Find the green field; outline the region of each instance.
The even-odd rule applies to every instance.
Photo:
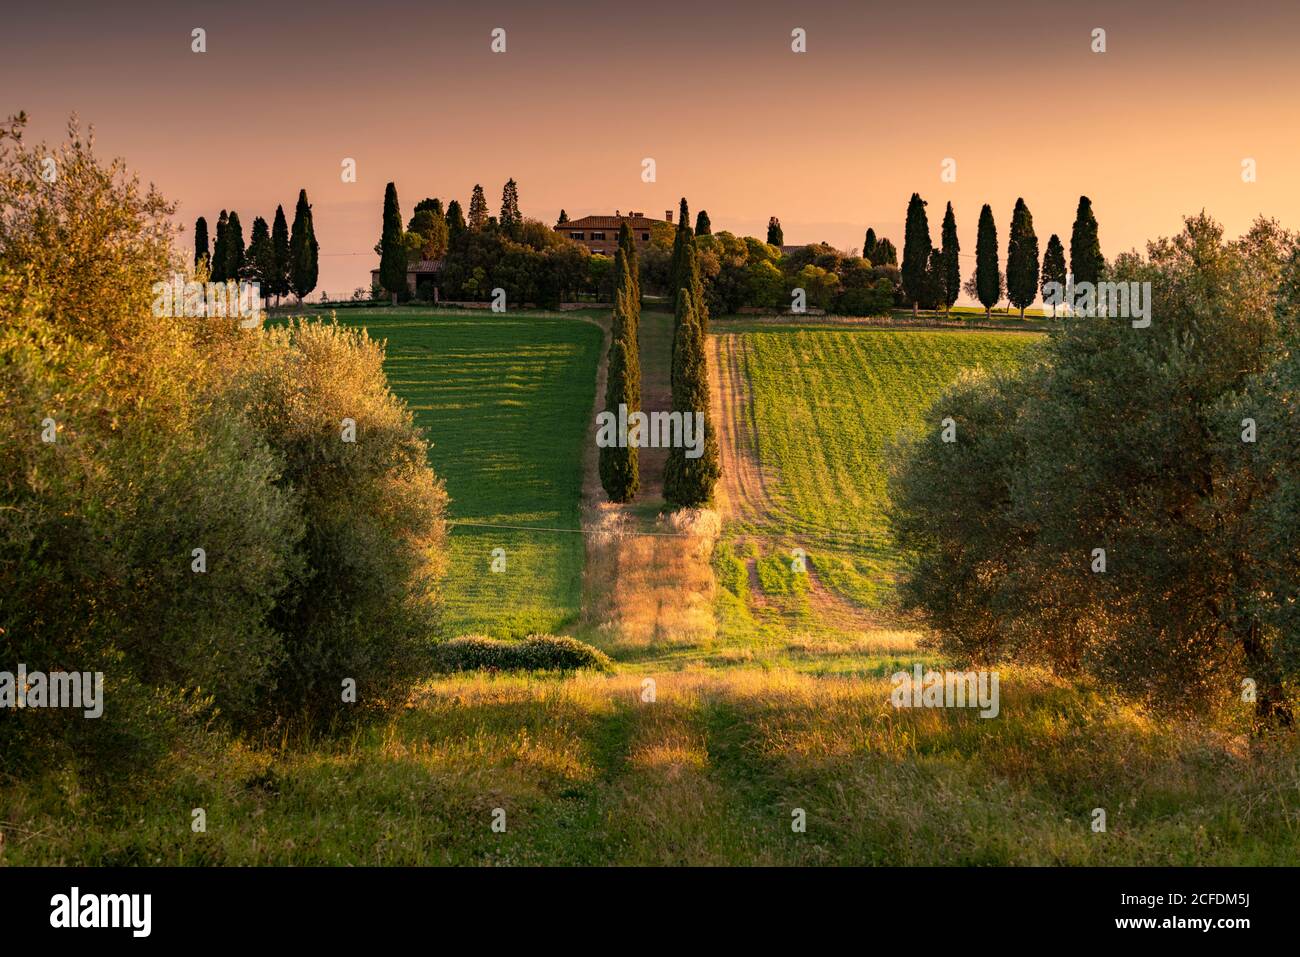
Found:
[[[798,546],[806,550],[823,582],[845,598],[869,607],[881,604],[896,563],[885,520],[886,495],[885,448],[901,432],[940,425],[925,418],[937,396],[964,368],[1015,363],[1036,336],[981,332],[892,331],[875,329],[809,329],[791,325],[741,332],[743,374],[752,403],[749,434],[742,440],[768,479],[766,516],[733,526],[732,531],[762,539],[765,554]]]
[[[505,637],[560,629],[579,613],[584,550],[579,529],[579,496],[582,480],[582,436],[593,410],[595,377],[603,333],[584,318],[380,308],[339,310],[339,323],[366,327],[374,338],[388,340],[386,370],[393,390],[408,403],[432,444],[430,463],[447,485],[452,522],[569,530],[532,532],[455,523],[450,531],[450,566],[446,590],[448,634],[479,632]],[[505,549],[505,572],[490,571],[495,548]]]

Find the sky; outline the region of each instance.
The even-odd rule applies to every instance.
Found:
[[[177,203],[188,244],[194,218],[237,209],[247,234],[256,215],[271,219],[278,202],[290,218],[299,188],[307,189],[321,252],[319,289],[338,297],[369,283],[386,182],[395,181],[404,217],[426,195],[467,203],[474,183],[482,183],[494,213],[506,178],[517,180],[523,214],[553,223],[562,207],[571,216],[634,210],[659,217],[685,195],[693,212],[707,208],[714,229],[764,237],[769,215],[779,216],[787,243],[825,241],[843,249],[859,247],[868,225],[902,249],[902,221],[912,191],[925,198],[935,242],[946,201],[954,204],[966,274],[973,270],[976,222],[982,203],[991,204],[1003,248],[1016,197],[1029,204],[1042,248],[1053,231],[1066,241],[1080,194],[1091,197],[1107,258],[1180,230],[1183,216],[1206,210],[1236,236],[1261,212],[1300,229],[1300,56],[1300,4],[1292,0],[1148,0],[1144,2],[930,0],[922,3],[655,0],[651,2],[353,2],[195,4],[52,2],[6,8],[0,31],[0,110],[29,113],[29,139],[56,141],[72,112],[96,130],[97,144]],[[191,52],[195,28],[206,30],[206,53]],[[794,29],[806,30],[806,53],[791,51]],[[356,160],[356,183],[342,182],[342,162]],[[490,50],[495,28],[505,29],[505,53]],[[655,159],[655,182],[641,180],[644,158]],[[1092,52],[1097,28],[1105,30],[1106,52]],[[1242,181],[1245,159],[1255,162],[1255,182]],[[948,159],[955,161],[955,183],[941,178]]]

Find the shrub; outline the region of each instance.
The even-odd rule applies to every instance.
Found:
[[[570,637],[536,634],[521,641],[509,641],[474,635],[453,639],[438,646],[435,657],[437,670],[449,672],[483,669],[510,671],[539,670],[567,670],[588,669],[608,671],[612,668],[612,661],[598,649]]]

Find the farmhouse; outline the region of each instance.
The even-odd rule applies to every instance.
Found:
[[[615,215],[596,215],[557,224],[554,228],[556,232],[585,245],[591,252],[612,256],[616,251],[619,231],[624,221],[630,226],[635,244],[639,248],[649,243],[654,226],[663,224],[672,225],[674,212],[666,209],[664,220],[659,220],[647,217],[641,212],[630,212],[625,215],[616,209]]]
[[[423,259],[417,262],[408,264],[406,277],[408,289],[412,294],[416,293],[419,286],[426,283],[432,284],[436,300],[438,281],[443,265],[444,260],[440,259],[430,260]],[[371,270],[372,287],[380,285],[380,271],[377,267]]]

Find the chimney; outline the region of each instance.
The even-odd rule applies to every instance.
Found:
[[[665,220],[669,223],[673,223],[673,211],[670,209],[665,211]]]

